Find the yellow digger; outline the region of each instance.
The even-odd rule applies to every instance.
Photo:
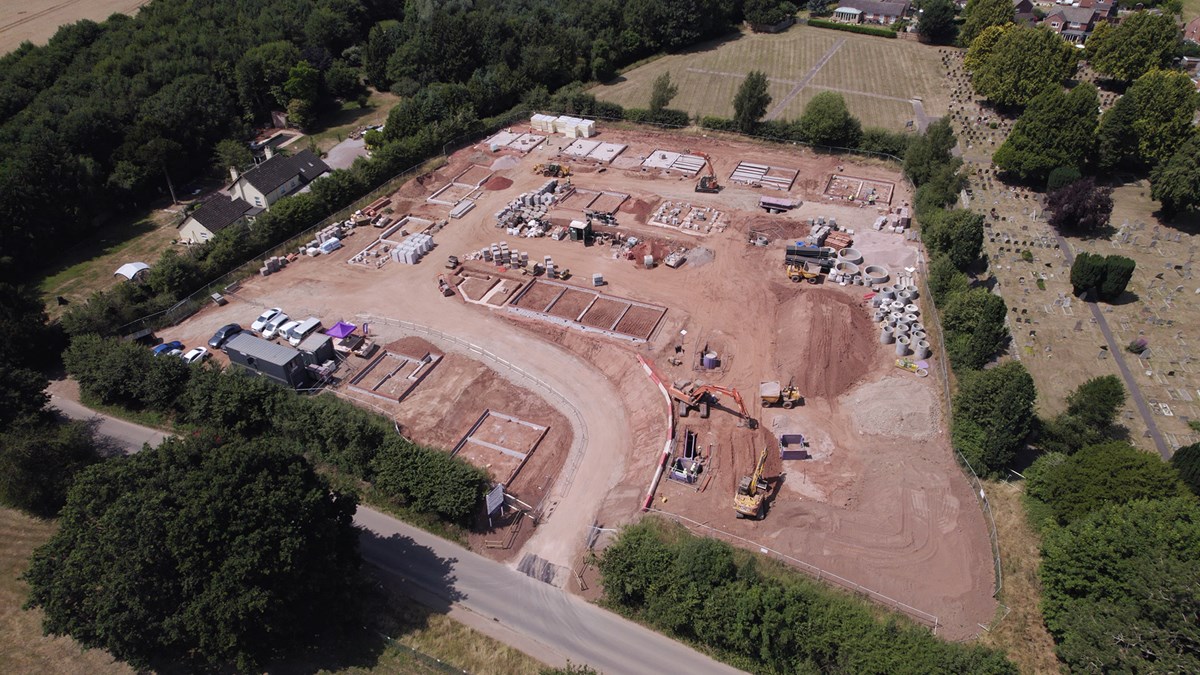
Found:
[[[761,519],[765,516],[765,501],[770,484],[762,478],[768,455],[768,448],[764,446],[753,475],[743,477],[739,484],[737,493],[734,497],[734,508],[738,518]]]

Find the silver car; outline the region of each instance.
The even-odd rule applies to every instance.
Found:
[[[281,327],[290,322],[290,317],[285,313],[281,311],[274,316],[264,327],[261,332],[261,336],[265,339],[272,339],[280,334]]]

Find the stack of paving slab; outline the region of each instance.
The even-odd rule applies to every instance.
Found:
[[[741,161],[730,176],[730,181],[746,184],[759,184],[763,186],[786,191],[790,189],[795,179],[796,171],[789,169],[774,169],[777,171],[789,174],[787,177],[769,174],[774,168],[768,165]]]
[[[534,114],[531,118],[531,127],[536,130],[551,134],[555,133],[555,122],[557,118],[555,116],[540,114]]]
[[[589,138],[595,135],[595,121],[591,120],[564,115],[557,118],[554,123],[554,130],[569,138]]]
[[[423,233],[416,233],[411,235],[390,252],[391,258],[396,261],[406,264],[415,264],[427,253],[433,248],[433,240],[430,235]]]

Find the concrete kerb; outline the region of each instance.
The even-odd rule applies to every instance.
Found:
[[[830,581],[845,589],[862,595],[888,607],[901,612],[920,623],[929,627],[936,636],[941,621],[937,616],[911,606],[896,599],[813,565],[809,563],[745,538],[677,514],[651,507],[649,511],[683,522],[689,523],[695,528],[702,528],[727,538],[734,539],[756,548],[762,553],[772,555],[792,563],[819,581]]]
[[[360,313],[357,317],[362,321],[386,325],[430,337],[437,341],[457,347],[471,354],[476,354],[519,376],[549,395],[559,405],[555,405],[560,411],[566,413],[575,431],[575,439],[568,453],[568,457],[560,477],[563,487],[562,496],[569,494],[577,471],[588,443],[588,429],[581,413],[570,400],[544,381],[498,355],[470,342],[423,325],[403,320]],[[550,513],[542,510],[542,502],[534,509],[539,513],[538,518],[544,521],[549,519]]]

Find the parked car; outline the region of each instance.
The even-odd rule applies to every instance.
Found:
[[[155,356],[161,356],[165,354],[168,354],[173,351],[181,351],[184,345],[180,341],[176,341],[166,342],[156,346],[152,350],[152,354]]]
[[[241,326],[235,323],[231,323],[224,326],[217,330],[209,342],[209,346],[215,349],[221,348],[225,342],[238,333],[242,332]]]
[[[292,332],[292,330],[302,323],[299,321],[292,320],[280,326],[276,334],[279,337],[284,340],[288,339],[288,335]]]
[[[187,363],[190,364],[198,363],[212,356],[210,351],[204,347],[196,347],[180,357]]]
[[[261,337],[269,340],[281,334],[282,327],[291,322],[290,317],[285,313],[281,312],[266,325],[261,333]]]
[[[271,321],[274,317],[282,313],[282,308],[268,308],[251,324],[250,331],[261,334],[264,329]]]
[[[283,334],[288,341],[293,347],[297,346],[302,342],[310,335],[322,328],[322,323],[320,319],[316,317],[310,317]]]

